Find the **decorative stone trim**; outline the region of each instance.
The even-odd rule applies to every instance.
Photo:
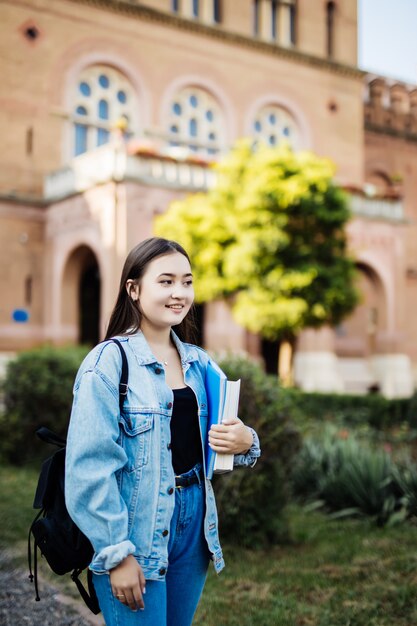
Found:
[[[408,141],[413,143],[417,143],[417,133],[413,133],[406,130],[399,130],[385,126],[371,123],[365,121],[364,127],[366,131],[373,132],[379,134],[387,135],[392,137],[397,138]]]
[[[176,15],[172,15],[149,7],[133,4],[125,0],[69,0],[72,2],[92,6],[132,17],[162,24],[220,40],[224,42],[294,61],[306,65],[313,66],[326,71],[361,80],[368,73],[355,67],[311,55],[292,48],[287,48],[251,37],[224,30],[221,26],[211,26],[197,21],[185,19]]]

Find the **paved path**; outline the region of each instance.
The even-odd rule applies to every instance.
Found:
[[[28,580],[28,571],[23,567],[13,565],[13,557],[3,552],[0,556],[0,626],[103,626],[104,623],[101,616],[94,616],[86,606],[65,595],[56,587],[42,580],[40,582],[40,601],[36,602],[33,584]]]

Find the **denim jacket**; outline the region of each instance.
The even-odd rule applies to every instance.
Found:
[[[175,481],[170,448],[170,422],[173,404],[173,392],[165,382],[164,367],[154,356],[143,334],[139,331],[136,335],[118,337],[125,350],[129,367],[128,392],[120,414],[118,388],[121,370],[121,360],[118,348],[113,342],[102,342],[87,355],[79,370],[74,384],[74,398],[67,440],[65,493],[68,511],[75,522],[92,543],[95,552],[90,567],[95,573],[105,573],[132,553],[142,567],[146,579],[163,580],[168,566],[168,532],[175,502]],[[185,382],[196,395],[203,448],[207,433],[207,401],[204,383],[205,371],[209,358],[206,352],[195,346],[183,343],[172,332],[172,336],[180,356]],[[216,504],[211,482],[205,477],[206,508],[204,526],[205,537],[216,571],[220,572],[225,565],[219,540]],[[260,454],[258,437],[253,430],[253,445],[246,454],[235,455],[235,465],[253,465]]]

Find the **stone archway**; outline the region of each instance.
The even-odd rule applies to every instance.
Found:
[[[266,374],[278,375],[278,361],[279,351],[280,345],[278,341],[271,341],[260,337],[260,356],[262,357],[265,370]]]
[[[370,265],[363,263],[358,263],[357,287],[361,296],[361,300],[353,313],[342,322],[335,330],[335,353],[338,358],[338,368],[342,378],[345,391],[353,393],[366,393],[380,390],[380,382],[373,366],[373,357],[377,354],[380,337],[385,335],[387,326],[387,300],[383,282],[378,274]]]
[[[386,331],[387,323],[387,307],[385,291],[382,281],[376,271],[368,265],[363,263],[357,263],[358,272],[357,287],[361,295],[361,301],[354,311],[336,330],[336,352],[338,356],[352,356],[364,358],[370,358],[377,350],[378,336]]]
[[[81,245],[72,251],[67,260],[63,274],[62,285],[62,301],[61,305],[62,317],[62,324],[70,331],[70,335],[75,342],[92,345],[97,344],[100,338],[100,300],[101,284],[99,267],[97,259],[93,251],[87,245]]]
[[[366,177],[366,184],[372,186],[377,194],[381,196],[385,196],[390,194],[393,190],[393,186],[391,178],[383,171],[371,171]]]

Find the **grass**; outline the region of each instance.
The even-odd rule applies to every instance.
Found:
[[[331,520],[321,513],[291,506],[290,514],[293,540],[291,544],[264,551],[225,548],[227,568],[217,577],[211,567],[205,590],[193,626],[410,626],[417,623],[417,527],[409,523],[389,528],[378,528],[363,520]],[[16,545],[19,561],[24,562],[27,529],[34,515],[32,504],[38,472],[26,469],[0,468],[0,489],[2,496],[0,503],[0,549]],[[53,577],[55,583],[60,586],[67,577]]]
[[[27,537],[29,526],[35,516],[36,512],[32,507],[39,471],[27,468],[12,468],[0,466],[0,491],[1,495],[0,504],[0,549],[2,549],[23,540]]]
[[[417,623],[417,554],[416,550],[417,528],[408,524],[391,528],[380,529],[363,520],[331,521],[322,514],[292,507],[291,516],[294,541],[292,545],[274,548],[265,552],[226,549],[227,568],[218,578],[211,573],[195,621],[196,625],[213,626],[220,624],[230,626],[371,626],[410,626]]]

